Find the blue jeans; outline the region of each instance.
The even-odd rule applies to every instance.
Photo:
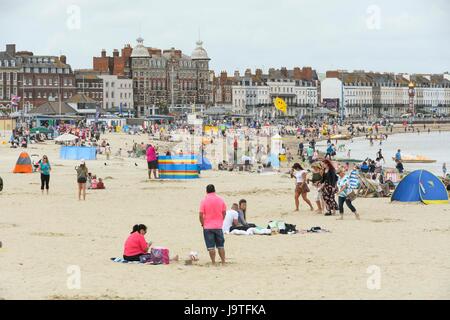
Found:
[[[220,249],[224,248],[224,243],[225,241],[223,231],[222,229],[204,229],[203,231],[205,243],[208,250],[213,250],[216,248]]]

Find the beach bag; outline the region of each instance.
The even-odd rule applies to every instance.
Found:
[[[351,200],[349,201],[354,201],[357,197],[357,195],[355,191],[353,190],[347,195],[347,199]]]
[[[143,263],[156,265],[161,264],[168,264],[170,263],[169,254],[169,250],[166,248],[161,247],[157,247],[155,248],[151,248],[151,249],[150,253],[142,255],[140,258],[140,262]]]
[[[281,235],[282,234],[295,233],[297,232],[296,227],[296,225],[285,223],[285,229],[280,230]]]

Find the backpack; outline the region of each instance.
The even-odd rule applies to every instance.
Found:
[[[296,225],[290,224],[285,223],[285,229],[281,230],[280,231],[281,234],[295,233],[297,232],[296,227]]]

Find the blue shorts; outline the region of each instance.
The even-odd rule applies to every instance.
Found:
[[[224,243],[225,241],[223,231],[222,229],[204,229],[203,231],[205,243],[208,250],[213,250],[216,248],[220,249],[224,248]]]

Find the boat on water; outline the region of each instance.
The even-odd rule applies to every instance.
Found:
[[[437,160],[430,159],[424,156],[416,155],[418,156],[406,156],[402,157],[401,162],[406,163],[435,163],[436,161]],[[395,157],[393,157],[392,158],[395,162]]]
[[[339,134],[335,135],[331,135],[330,137],[330,140],[347,140],[351,139],[351,135],[348,135]]]

